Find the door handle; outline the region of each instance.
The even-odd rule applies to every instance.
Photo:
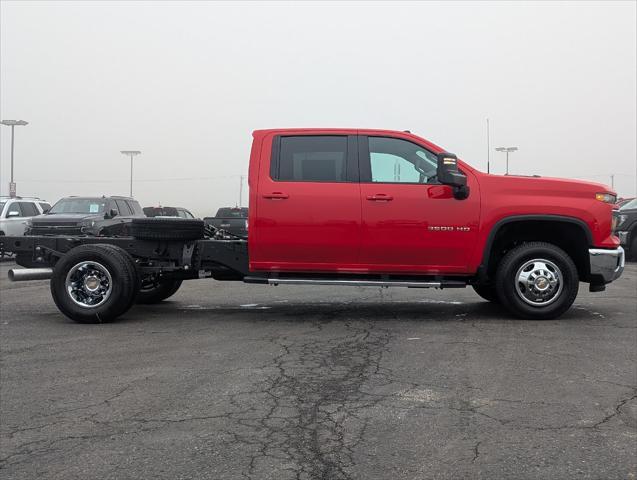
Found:
[[[281,200],[290,198],[289,197],[289,195],[281,192],[274,192],[270,193],[261,195],[266,199],[277,199]]]
[[[371,195],[367,196],[367,200],[372,201],[389,201],[393,200],[393,196],[388,195],[384,194],[374,194],[376,195]]]

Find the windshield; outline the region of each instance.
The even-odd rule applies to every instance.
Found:
[[[49,212],[50,214],[71,213],[100,214],[104,213],[107,205],[108,200],[101,198],[67,198],[59,201],[53,206]]]
[[[621,211],[631,209],[637,209],[637,198],[635,198],[621,207],[620,210]],[[1,212],[1,207],[0,210]]]

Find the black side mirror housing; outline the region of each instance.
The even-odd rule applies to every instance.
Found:
[[[437,155],[437,178],[440,183],[451,186],[453,189],[455,199],[464,199],[468,197],[469,193],[469,188],[467,185],[467,180],[466,175],[459,170],[457,164],[457,157],[455,154],[447,152],[442,152]]]
[[[118,213],[117,209],[113,208],[112,208],[105,214],[104,218],[107,219],[111,219],[117,216],[118,214]]]

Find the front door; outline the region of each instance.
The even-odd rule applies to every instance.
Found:
[[[289,271],[344,271],[354,269],[358,261],[360,245],[360,226],[361,216],[357,158],[356,135],[277,135],[270,138],[265,137],[262,148],[256,203],[256,223],[251,244],[250,259],[250,270]]]
[[[456,200],[453,196],[451,187],[439,184],[436,178],[437,155],[409,140],[389,137],[361,136],[359,140],[360,149],[361,177],[362,229],[361,263],[367,270],[376,272],[433,273],[445,274],[466,272],[472,247],[477,239],[480,203],[478,186],[473,176],[468,173],[469,197],[463,200]]]

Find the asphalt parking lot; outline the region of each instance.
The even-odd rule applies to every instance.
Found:
[[[7,264],[0,265],[1,396],[0,401],[1,438],[0,475],[5,479],[98,479],[151,478],[180,479],[449,479],[468,478],[637,479],[637,264],[628,265],[623,277],[603,293],[588,293],[584,285],[573,309],[558,321],[511,320],[501,309],[482,301],[470,290],[430,290],[312,287],[272,287],[202,281],[188,282],[171,300],[152,307],[135,307],[116,324],[76,325],[57,312],[44,281],[10,284],[6,279]]]

